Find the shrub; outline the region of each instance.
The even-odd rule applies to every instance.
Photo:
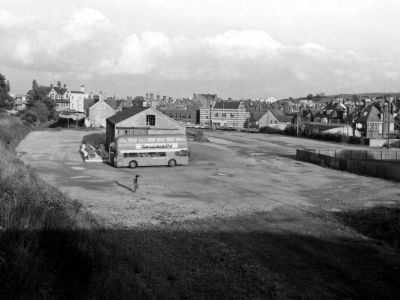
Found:
[[[265,127],[260,128],[260,132],[262,133],[275,134],[280,134],[284,133],[284,131],[277,128],[274,128],[269,126],[265,126]]]
[[[33,125],[33,124],[37,123],[39,118],[38,118],[37,114],[30,110],[29,110],[25,112],[21,115],[22,120],[26,121],[28,123]]]

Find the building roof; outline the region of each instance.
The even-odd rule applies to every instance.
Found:
[[[268,110],[272,113],[279,122],[291,122],[293,117],[291,116],[284,115],[282,111],[274,109],[273,109]]]
[[[343,123],[331,123],[313,122],[305,122],[303,123],[306,127],[311,128],[315,128],[319,131],[321,132],[329,130],[334,128],[347,127],[351,128],[351,125]]]
[[[57,93],[62,95],[69,90],[67,89],[62,88],[55,86],[57,87],[53,87],[53,88]]]
[[[96,103],[95,99],[84,99],[84,109],[87,109]]]
[[[240,101],[219,101],[214,104],[213,109],[238,109],[240,104],[243,103]]]
[[[264,116],[266,113],[267,112],[262,112],[252,111],[251,113],[252,117],[254,120],[255,121],[259,121],[263,115]]]
[[[145,110],[149,109],[149,107],[129,107],[131,108],[127,108],[116,114],[108,118],[107,117],[107,121],[111,122],[112,124],[116,124],[137,114]]]
[[[85,94],[85,92],[81,91],[70,91],[70,93],[81,94]]]
[[[381,122],[380,113],[376,106],[372,105],[369,105],[361,111],[359,116],[356,121],[357,123],[372,122]]]

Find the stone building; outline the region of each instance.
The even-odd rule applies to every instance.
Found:
[[[113,108],[108,103],[104,101],[102,97],[101,96],[99,100],[98,101],[88,108],[88,115],[87,119],[90,126],[101,127],[105,127],[106,125],[106,119],[109,117],[113,116],[115,112]]]
[[[220,101],[214,103],[211,108],[204,108],[200,109],[200,126],[211,126],[217,128],[229,128],[238,129],[245,128],[248,121],[249,121],[250,113],[246,111],[245,107],[242,101]]]
[[[118,113],[108,118],[106,122],[106,141],[107,147],[117,137],[123,135],[140,135],[163,134],[186,134],[186,128],[178,122],[151,107],[131,107],[125,109]]]

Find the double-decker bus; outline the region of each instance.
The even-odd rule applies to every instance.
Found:
[[[144,166],[158,166],[163,165],[171,167],[178,165],[189,164],[189,155],[187,139],[186,135],[178,134],[164,135],[139,135],[129,136],[125,135],[116,138],[114,142],[110,146],[110,165],[114,165],[116,167],[129,167],[134,168]]]

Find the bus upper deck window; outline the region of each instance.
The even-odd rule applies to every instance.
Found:
[[[165,142],[165,138],[157,138],[157,142]]]
[[[128,157],[128,154],[127,153],[123,153],[123,157],[126,158]]]
[[[175,138],[173,137],[167,137],[166,140],[167,142],[171,142],[175,141]]]

